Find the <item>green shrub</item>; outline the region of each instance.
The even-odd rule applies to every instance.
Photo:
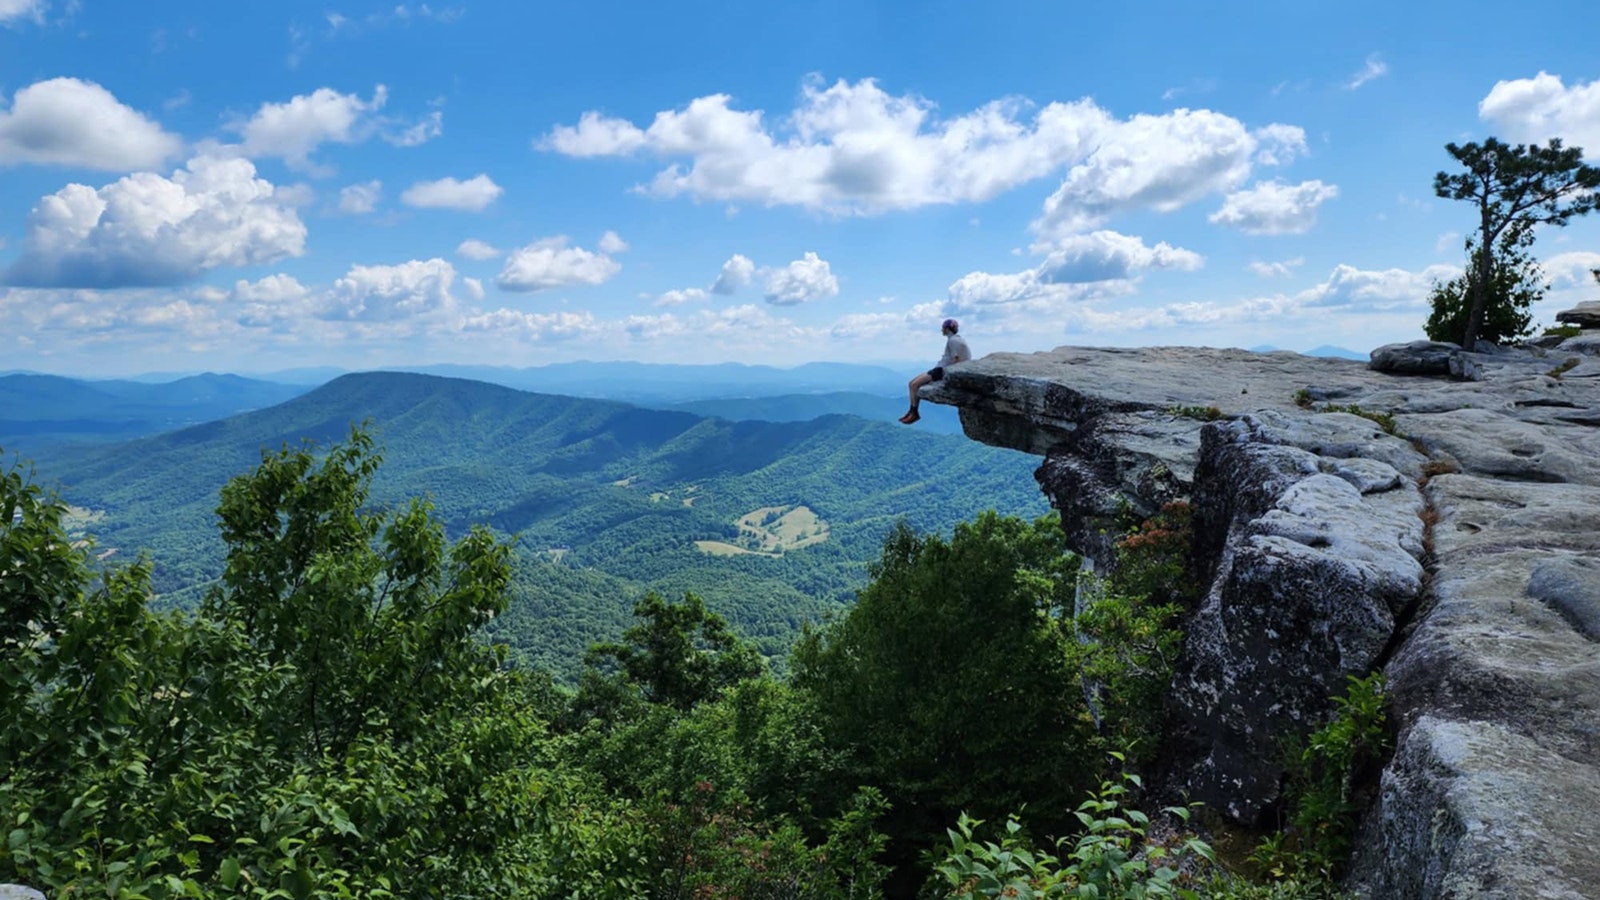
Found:
[[[1129,789],[1142,787],[1137,775],[1123,773],[1120,782],[1106,780],[1075,813],[1083,828],[1081,835],[1055,840],[1056,855],[1038,850],[1029,841],[1015,816],[1008,818],[998,842],[974,838],[982,822],[963,815],[949,834],[950,845],[934,868],[950,900],[975,900],[979,898],[1114,898],[1120,900],[1155,898],[1199,900],[1197,868],[1216,862],[1211,847],[1194,836],[1177,836],[1165,841],[1148,841],[1150,821],[1146,814],[1125,804]],[[1162,811],[1180,822],[1187,822],[1189,809],[1173,806]]]
[[[1386,726],[1384,679],[1380,672],[1361,678],[1350,675],[1345,695],[1334,698],[1336,709],[1332,718],[1289,754],[1286,805],[1289,811],[1285,829],[1263,841],[1254,855],[1255,861],[1274,878],[1332,879],[1347,859],[1363,805],[1354,792],[1365,770],[1377,763],[1388,750],[1389,736]]]

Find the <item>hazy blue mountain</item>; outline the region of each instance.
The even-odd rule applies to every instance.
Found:
[[[1363,361],[1368,361],[1371,353],[1363,353],[1332,345],[1322,345],[1304,352],[1303,355],[1317,357],[1330,357]]]
[[[770,396],[785,394],[854,391],[873,393],[891,391],[910,377],[885,368],[843,363],[812,363],[792,368],[736,364],[686,365],[621,362],[573,362],[526,368],[441,365],[410,368],[406,370],[452,377],[468,378],[522,389],[573,396],[605,398],[644,403],[677,403],[703,399]]]
[[[61,444],[106,442],[153,434],[274,405],[304,393],[308,388],[228,375],[206,373],[159,384],[129,380],[80,380],[51,375],[14,374],[0,377],[0,447],[30,453]]]
[[[475,380],[523,390],[660,405],[721,398],[762,397],[790,394],[834,392],[857,392],[890,395],[900,390],[912,373],[873,365],[820,362],[789,368],[731,363],[699,365],[580,361],[532,367],[444,364],[395,367],[391,370]],[[323,383],[345,372],[322,367],[276,371],[260,376],[273,381],[295,383]]]
[[[1036,460],[955,437],[852,416],[828,415],[805,422],[734,421],[605,401],[530,393],[478,382],[404,373],[370,373],[346,376],[275,407],[126,443],[64,449],[39,462],[40,471],[70,502],[105,515],[89,526],[103,552],[115,548],[117,560],[147,550],[155,565],[155,587],[167,602],[191,602],[220,569],[220,544],[213,525],[218,491],[227,479],[252,467],[263,452],[306,439],[324,444],[347,436],[352,423],[369,419],[385,458],[371,501],[381,507],[426,494],[453,534],[481,522],[519,537],[518,607],[496,626],[498,636],[547,667],[570,675],[586,643],[613,637],[627,624],[630,606],[641,591],[698,592],[772,653],[784,649],[799,627],[852,598],[889,527],[902,518],[920,529],[944,531],[988,508],[1032,516],[1048,511],[1030,476]],[[826,541],[773,555],[708,556],[694,542],[738,540],[737,519],[763,508],[803,506],[827,524]]]

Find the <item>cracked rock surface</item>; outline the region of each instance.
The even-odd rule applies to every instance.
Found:
[[[1037,354],[994,354],[949,370],[923,397],[958,407],[968,437],[1044,456],[1037,476],[1076,548],[1103,568],[1113,562],[1108,528],[1127,507],[1147,516],[1172,498],[1195,504],[1195,567],[1205,581],[1170,694],[1166,782],[1240,822],[1255,822],[1278,797],[1280,741],[1324,722],[1346,676],[1386,670],[1399,737],[1352,862],[1351,887],[1375,898],[1591,896],[1600,877],[1600,624],[1600,342],[1587,332],[1550,349],[1447,354],[1441,370],[1438,347],[1416,346],[1426,362],[1408,363],[1404,346],[1373,352],[1392,373],[1344,360],[1199,348],[1064,348]],[[1395,431],[1350,409],[1391,416]],[[1470,380],[1397,371],[1454,371]]]

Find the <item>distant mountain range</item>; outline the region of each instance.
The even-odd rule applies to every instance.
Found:
[[[438,365],[395,370],[462,378],[542,393],[615,400],[661,409],[681,409],[738,420],[802,421],[822,415],[845,414],[888,421],[904,412],[904,384],[911,374],[877,366],[821,362],[787,369],[733,364],[705,365],[576,362],[529,368]],[[0,448],[34,451],[64,444],[101,443],[154,434],[280,403],[347,373],[332,367],[278,371],[262,378],[209,374],[182,376],[153,374],[118,380],[94,380],[28,373],[0,374]],[[926,413],[920,430],[956,434],[960,429],[953,409]]]
[[[161,432],[278,404],[308,391],[306,386],[282,384],[237,376],[206,373],[163,383],[149,383],[131,380],[90,381],[50,375],[16,374],[0,376],[0,448],[11,450],[76,443],[112,441]]]
[[[219,571],[221,546],[213,524],[218,491],[227,479],[254,466],[263,451],[308,440],[323,444],[345,438],[353,422],[369,420],[385,458],[371,501],[380,507],[425,494],[453,534],[481,522],[518,537],[521,554],[515,609],[495,625],[497,634],[529,659],[570,676],[586,643],[615,637],[627,622],[632,601],[646,588],[672,595],[694,589],[773,654],[784,650],[800,625],[851,599],[888,528],[901,518],[919,529],[945,532],[987,508],[1033,516],[1048,510],[1030,478],[1036,460],[955,437],[848,416],[828,415],[802,422],[733,421],[605,401],[530,393],[474,381],[404,373],[346,375],[277,406],[152,437],[110,445],[64,447],[37,461],[40,473],[70,502],[89,511],[101,552],[115,548],[117,560],[149,551],[163,603],[192,603]],[[827,539],[786,553],[759,554],[738,549],[741,517],[757,511],[802,508],[826,526]],[[707,555],[711,546],[723,546],[728,556]]]
[[[1300,353],[1305,356],[1320,357],[1330,357],[1366,361],[1370,359],[1370,353],[1359,352],[1332,345],[1321,345],[1317,347]],[[1278,351],[1284,349],[1268,344],[1264,344],[1247,348],[1252,352],[1266,353]]]

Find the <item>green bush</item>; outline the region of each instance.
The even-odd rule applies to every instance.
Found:
[[[1283,830],[1265,839],[1253,856],[1267,874],[1278,878],[1333,879],[1348,858],[1364,802],[1355,792],[1365,776],[1387,751],[1390,740],[1386,725],[1384,679],[1381,672],[1363,678],[1349,677],[1345,695],[1334,698],[1335,712],[1328,722],[1313,732],[1302,746],[1290,750],[1285,804],[1289,812]]]
[[[949,831],[950,846],[934,869],[944,882],[949,900],[974,900],[986,897],[1020,898],[1107,898],[1111,900],[1144,900],[1148,898],[1199,899],[1197,870],[1216,862],[1209,844],[1191,836],[1177,836],[1165,841],[1147,841],[1151,821],[1145,813],[1125,805],[1129,789],[1142,787],[1136,774],[1124,773],[1120,782],[1106,781],[1075,811],[1083,829],[1081,835],[1055,840],[1056,856],[1033,848],[1016,817],[1009,817],[998,842],[973,839],[980,822],[963,814],[954,829]],[[1188,821],[1189,809],[1173,806],[1162,811],[1181,823]]]

